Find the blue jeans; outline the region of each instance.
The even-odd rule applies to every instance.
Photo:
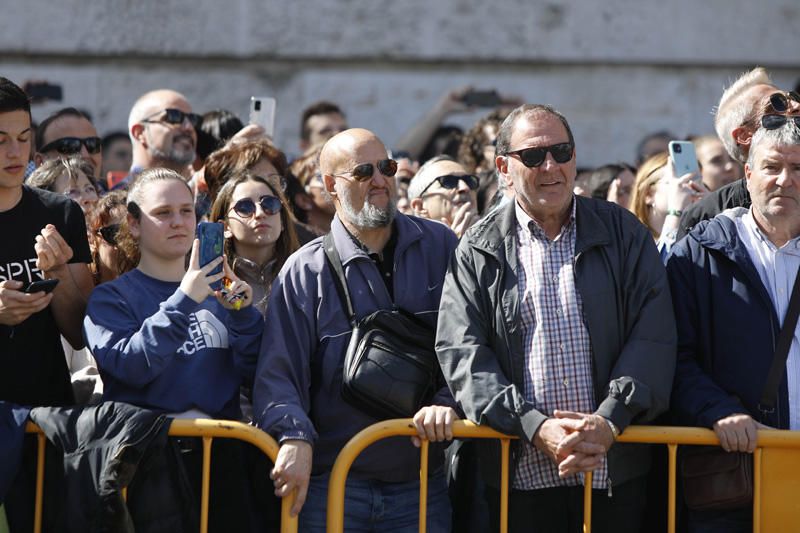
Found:
[[[371,480],[348,479],[346,483],[344,518],[344,530],[348,532],[405,533],[417,533],[419,523],[419,481],[389,483]],[[304,533],[325,533],[329,473],[311,477],[307,498],[299,518],[299,532]],[[451,510],[443,471],[438,471],[429,478],[428,485],[427,512],[427,531],[434,533],[448,533],[451,528]]]

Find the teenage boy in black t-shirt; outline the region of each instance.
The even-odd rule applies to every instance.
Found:
[[[62,334],[76,350],[82,347],[81,326],[87,300],[92,288],[91,276],[87,266],[90,256],[83,214],[77,204],[63,196],[23,186],[31,139],[29,100],[24,92],[9,80],[0,77],[0,232],[2,239],[0,250],[0,400],[31,406],[72,404],[73,398],[69,375],[60,341]],[[38,292],[28,294],[23,291],[29,283],[44,279],[59,279],[52,293]]]

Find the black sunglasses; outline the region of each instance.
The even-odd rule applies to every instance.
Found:
[[[552,154],[553,158],[557,163],[562,164],[571,160],[573,156],[574,144],[567,142],[544,147],[528,148],[507,152],[507,156],[517,156],[524,165],[529,168],[537,167],[543,164],[546,158],[548,152]]]
[[[98,137],[79,138],[75,137],[63,137],[53,141],[40,148],[39,152],[43,153],[48,151],[55,150],[61,154],[68,155],[79,153],[81,150],[81,145],[85,146],[87,150],[90,154],[96,154],[100,152],[101,148],[101,139]]]
[[[352,171],[333,175],[335,177],[341,177],[349,173],[356,181],[362,182],[371,179],[373,175],[376,166],[383,176],[394,177],[397,171],[397,162],[392,159],[384,159],[377,162],[377,166],[371,163],[366,163],[356,166]]]
[[[796,127],[800,128],[800,116],[792,116],[773,114],[769,114],[762,116],[761,125],[764,129],[769,130],[777,129],[785,125],[788,121],[793,120]]]
[[[162,122],[174,125],[181,125],[188,119],[193,128],[198,128],[202,121],[202,116],[194,113],[186,113],[179,109],[172,108],[168,108],[164,110],[157,112],[141,121],[145,123]],[[156,120],[151,120],[151,118],[164,112],[163,118]]]
[[[770,95],[769,100],[771,106],[774,111],[778,113],[784,113],[788,111],[790,107],[790,100],[793,100],[799,104],[800,104],[800,94],[794,91],[792,91],[787,93],[777,92]]]
[[[451,174],[447,175],[443,175],[436,178],[432,181],[420,192],[419,196],[422,196],[436,181],[444,188],[449,190],[456,189],[458,186],[459,181],[462,181],[468,186],[470,190],[477,190],[479,185],[479,181],[477,177],[473,175],[456,175]]]
[[[112,246],[116,246],[117,242],[117,236],[120,229],[120,224],[112,224],[99,228],[97,232],[108,244]]]
[[[256,213],[256,204],[251,198],[243,198],[236,202],[232,208],[236,214],[243,218],[248,218],[252,216]],[[258,203],[267,215],[273,215],[278,213],[281,211],[282,205],[280,201],[276,196],[265,195],[259,198]]]

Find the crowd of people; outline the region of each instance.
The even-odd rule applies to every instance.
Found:
[[[197,114],[185,96],[168,88],[147,92],[132,104],[126,131],[99,136],[88,112],[67,106],[34,126],[25,90],[0,77],[0,329],[0,391],[5,443],[19,442],[28,410],[34,420],[67,419],[47,436],[66,454],[65,433],[80,430],[103,442],[148,443],[134,428],[110,435],[111,420],[126,424],[128,411],[107,407],[125,403],[160,417],[229,419],[254,424],[281,445],[274,466],[236,442],[214,443],[211,531],[264,531],[278,528],[278,498],[297,493],[292,510],[303,531],[325,531],[329,471],[349,438],[384,417],[375,406],[407,395],[417,379],[393,374],[404,354],[379,320],[405,320],[436,365],[410,413],[417,436],[377,442],[358,457],[345,486],[346,531],[418,530],[420,439],[431,440],[426,528],[431,531],[485,531],[500,523],[499,442],[453,444],[452,424],[461,417],[517,437],[511,452],[509,531],[580,531],[584,473],[592,471],[594,530],[658,530],[651,447],[614,443],[630,424],[662,423],[712,428],[726,453],[753,452],[759,428],[800,429],[800,342],[796,334],[800,237],[800,94],[778,88],[761,67],[742,74],[723,92],[713,121],[717,136],[691,136],[700,172],[678,175],[666,145],[677,137],[663,130],[641,140],[635,164],[611,161],[597,168],[580,168],[570,120],[551,106],[498,98],[498,105],[466,132],[444,125],[448,114],[469,107],[466,88],[446,94],[395,146],[387,146],[364,124],[350,127],[345,112],[332,102],[317,102],[301,112],[301,154],[291,160],[258,125],[244,123],[226,109]],[[101,505],[78,514],[58,500],[59,475],[49,471],[45,530],[88,530],[123,516],[140,531],[182,531],[193,519],[173,521],[175,499],[152,496],[129,506]],[[22,443],[12,467],[0,472],[0,496],[11,532],[31,530],[33,453]],[[184,490],[187,517],[198,504],[203,444],[195,438],[171,440],[170,490]],[[753,506],[710,509],[688,497],[682,524],[690,531],[750,531]],[[202,265],[197,223],[222,222],[225,253]],[[110,456],[90,469],[95,491],[124,475]],[[169,477],[166,469],[142,468],[136,479]],[[385,373],[383,388],[359,389],[377,371]]]

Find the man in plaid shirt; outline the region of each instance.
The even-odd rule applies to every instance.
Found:
[[[630,424],[649,421],[667,408],[675,365],[675,326],[666,276],[651,235],[630,212],[608,202],[573,195],[576,159],[574,138],[566,118],[548,105],[523,105],[512,112],[498,131],[496,164],[498,172],[515,191],[516,201],[492,213],[466,233],[453,257],[443,289],[437,333],[437,351],[445,376],[459,404],[471,420],[520,437],[512,451],[509,531],[581,531],[583,472],[594,471],[594,531],[637,531],[645,505],[649,449],[642,446],[614,445],[615,438]],[[495,440],[480,443],[482,471],[489,486],[490,508],[496,522],[499,512],[499,450]]]

